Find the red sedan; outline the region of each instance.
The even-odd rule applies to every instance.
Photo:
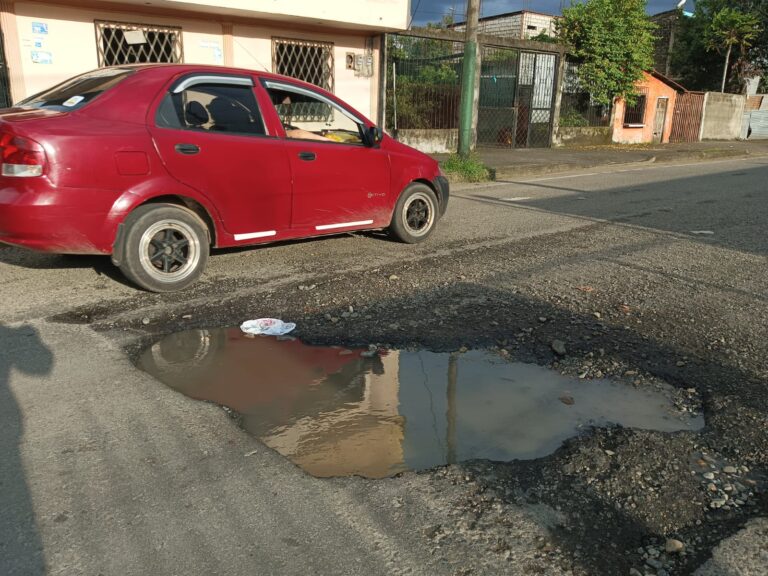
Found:
[[[164,292],[182,289],[197,280],[203,272],[211,247],[231,247],[369,229],[388,229],[395,238],[411,244],[426,239],[447,207],[450,187],[433,159],[386,136],[372,122],[328,92],[295,79],[248,70],[188,65],[142,65],[100,69],[74,78],[0,112],[0,242],[48,252],[76,254],[108,254],[128,278],[147,290]]]

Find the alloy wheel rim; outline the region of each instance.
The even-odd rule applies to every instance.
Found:
[[[434,206],[430,197],[426,193],[418,192],[412,196],[403,208],[402,220],[409,234],[418,237],[427,234],[431,229],[434,222]]]
[[[141,236],[139,247],[142,268],[154,279],[163,282],[176,282],[184,279],[194,272],[200,260],[200,245],[196,235],[190,226],[183,222],[176,220],[167,219],[158,222],[149,227]]]

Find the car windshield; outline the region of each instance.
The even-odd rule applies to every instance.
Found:
[[[30,97],[18,103],[19,107],[50,109],[60,111],[72,111],[84,106],[106,90],[113,87],[135,71],[129,68],[109,68],[91,72],[71,79],[50,89]]]

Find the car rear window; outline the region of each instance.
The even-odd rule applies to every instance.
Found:
[[[19,102],[17,106],[21,107],[42,108],[65,112],[75,110],[84,106],[105,91],[113,87],[135,71],[129,68],[108,68],[87,73],[69,80],[50,89],[37,94]]]

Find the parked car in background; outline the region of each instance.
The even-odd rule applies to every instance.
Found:
[[[427,239],[447,207],[450,187],[433,159],[388,137],[369,120],[327,91],[294,79],[266,73],[212,66],[154,64],[106,68],[86,73],[0,112],[0,242],[47,252],[77,254],[107,254],[129,279],[149,291],[166,292],[182,289],[197,281],[205,267],[211,247],[232,247],[368,229],[385,229],[402,242],[415,243]]]

